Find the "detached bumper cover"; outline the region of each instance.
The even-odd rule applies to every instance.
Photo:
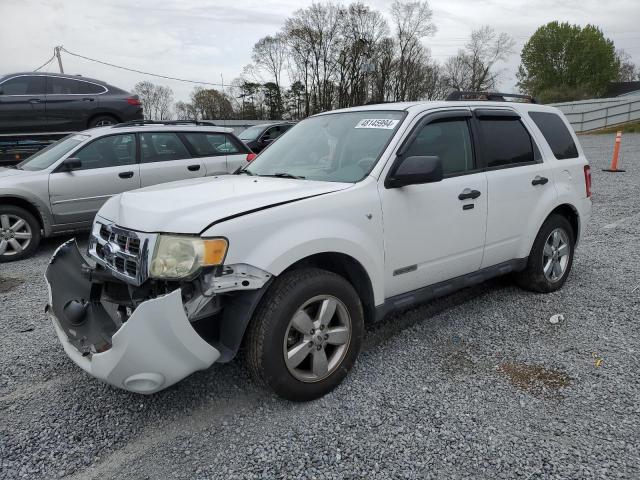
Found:
[[[195,371],[209,368],[220,356],[220,352],[200,337],[192,327],[186,315],[179,290],[140,304],[126,322],[120,325],[109,312],[109,305],[92,298],[94,285],[82,274],[82,270],[90,268],[80,253],[74,240],[64,243],[55,253],[46,271],[45,276],[49,289],[49,300],[48,311],[57,334],[68,356],[79,366],[93,376],[114,386],[138,393],[150,394],[163,389],[181,380]],[[69,315],[69,302],[84,306],[84,314],[79,322],[77,316]]]

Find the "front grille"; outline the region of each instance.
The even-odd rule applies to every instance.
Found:
[[[131,284],[140,285],[148,278],[148,262],[150,258],[150,251],[155,243],[155,235],[138,232],[122,228],[98,218],[94,224],[89,242],[89,254],[101,265],[109,270],[117,277]]]

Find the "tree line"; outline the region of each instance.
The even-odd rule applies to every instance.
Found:
[[[174,102],[171,88],[146,82],[138,83],[134,90],[142,99],[147,117],[155,119],[245,118],[250,119],[299,119],[323,111],[372,103],[442,99],[452,90],[490,91],[495,89],[504,70],[501,66],[514,52],[515,41],[507,34],[495,31],[490,25],[473,31],[464,46],[454,55],[442,62],[433,60],[427,41],[437,30],[428,1],[396,0],[389,5],[389,22],[382,13],[358,1],[345,6],[333,2],[316,3],[295,12],[285,22],[281,30],[258,40],[253,48],[251,64],[223,91],[211,88],[195,87],[188,102]],[[613,80],[628,81],[638,79],[638,69],[624,51],[617,51],[612,41],[606,38],[598,27],[590,25],[583,27],[566,23],[552,22],[539,28],[524,45],[517,74],[518,88],[544,102],[571,100],[601,95]]]

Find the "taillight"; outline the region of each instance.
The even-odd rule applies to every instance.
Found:
[[[253,161],[257,156],[258,155],[252,152],[248,154],[246,158],[246,161],[249,162]]]
[[[592,182],[591,173],[591,169],[589,165],[585,165],[584,168],[585,185],[586,189],[586,194],[587,198],[590,198],[592,194],[591,191]]]
[[[142,104],[139,99],[138,99],[134,97],[129,97],[126,99],[128,104],[136,106],[141,106]]]

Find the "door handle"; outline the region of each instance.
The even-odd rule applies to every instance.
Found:
[[[42,103],[42,100],[35,98],[33,98],[29,100],[29,103]]]
[[[462,193],[461,192],[458,196],[459,200],[475,199],[479,197],[481,194],[481,192],[477,190],[472,190],[468,188],[465,188]]]
[[[531,184],[535,186],[536,185],[543,185],[547,183],[548,182],[548,178],[539,176],[537,176],[532,180]]]
[[[187,167],[189,171],[197,171],[201,169],[200,165],[190,165]]]
[[[121,178],[124,179],[132,178],[134,174],[134,172],[132,171],[128,171],[126,172],[121,172],[117,175]]]
[[[87,97],[82,99],[84,101],[89,101],[93,102],[94,100],[94,98]]]

